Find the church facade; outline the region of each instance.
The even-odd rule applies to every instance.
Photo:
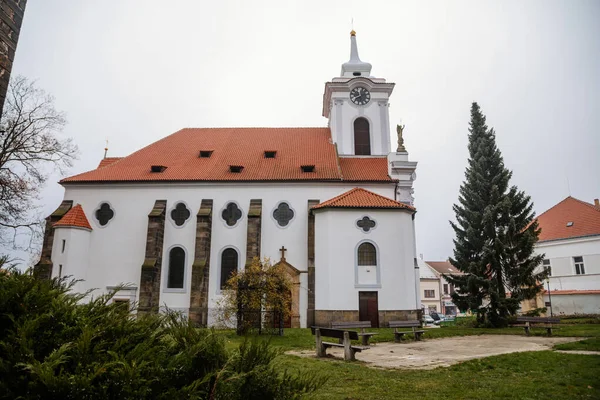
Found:
[[[96,289],[94,293],[109,292],[123,282],[130,285],[116,293],[114,300],[137,303],[137,313],[159,312],[164,307],[183,312],[201,326],[217,324],[218,304],[224,284],[232,272],[240,270],[256,256],[284,263],[293,285],[291,327],[327,325],[333,321],[371,320],[374,326],[384,326],[388,320],[416,319],[420,303],[414,227],[413,184],[417,162],[410,161],[402,142],[402,127],[398,127],[398,148],[392,151],[390,137],[389,100],[395,85],[370,75],[371,65],[359,59],[355,32],[351,33],[351,59],[342,65],[341,75],[326,83],[323,98],[323,116],[329,120],[326,128],[186,128],[123,158],[105,158],[95,170],[63,179],[64,201],[47,220],[42,256],[35,268],[40,277],[70,276],[81,280],[74,289],[81,291]]]

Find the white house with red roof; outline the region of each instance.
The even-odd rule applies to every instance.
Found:
[[[551,273],[549,280],[545,285],[550,287],[550,293],[546,290],[544,294],[544,302],[551,302],[552,314],[557,315],[564,314],[568,315],[581,313],[596,314],[600,313],[600,203],[598,199],[594,199],[594,205],[569,196],[548,210],[538,216],[537,220],[541,229],[541,233],[536,248],[536,252],[546,254],[542,267],[550,269]],[[542,303],[536,306],[543,307]]]
[[[351,33],[351,59],[342,65],[340,76],[325,84],[322,112],[328,127],[306,128],[185,128],[126,157],[103,159],[97,169],[63,179],[60,183],[65,189],[64,201],[47,220],[42,256],[35,273],[44,278],[69,275],[82,280],[78,290],[98,289],[95,293],[108,292],[123,282],[131,285],[117,293],[116,300],[136,302],[138,313],[151,313],[166,308],[182,311],[199,325],[214,325],[218,319],[218,303],[225,283],[232,272],[241,270],[256,256],[285,264],[293,282],[291,320],[286,323],[293,328],[327,324],[337,320],[370,320],[375,327],[396,319],[416,319],[420,305],[418,268],[416,261],[412,188],[417,163],[410,161],[402,139],[402,127],[398,127],[398,148],[391,151],[388,101],[395,84],[371,76],[371,65],[359,60],[355,32]]]

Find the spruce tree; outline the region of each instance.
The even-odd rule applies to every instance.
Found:
[[[498,327],[507,325],[509,316],[516,313],[522,300],[534,298],[542,289],[546,271],[536,272],[536,268],[542,261],[543,255],[534,256],[534,246],[538,239],[539,231],[530,197],[515,187],[508,187],[512,173],[505,167],[500,150],[496,147],[494,130],[487,127],[486,120],[477,103],[473,103],[471,109],[471,119],[469,133],[469,158],[464,181],[460,188],[458,203],[453,206],[457,222],[449,222],[456,233],[454,255],[450,260],[451,264],[464,274],[445,277],[458,289],[452,296],[454,302],[461,309],[476,312],[478,325],[486,324]]]

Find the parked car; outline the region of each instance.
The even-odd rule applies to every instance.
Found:
[[[450,314],[445,316],[445,321],[454,321],[455,319],[455,315]]]
[[[440,314],[439,314],[436,312],[431,312],[430,315],[434,321],[433,323],[436,325],[439,325],[442,321],[446,320],[445,319],[444,315]]]
[[[423,315],[422,320],[423,324],[427,325],[428,324],[434,324],[435,322],[435,320],[429,315]]]

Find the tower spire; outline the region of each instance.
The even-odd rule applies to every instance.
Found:
[[[372,67],[370,63],[364,62],[360,60],[358,52],[356,37],[356,33],[353,29],[350,33],[351,45],[351,49],[350,60],[342,65],[342,69],[341,74],[342,77],[356,77],[358,76],[369,77]]]

